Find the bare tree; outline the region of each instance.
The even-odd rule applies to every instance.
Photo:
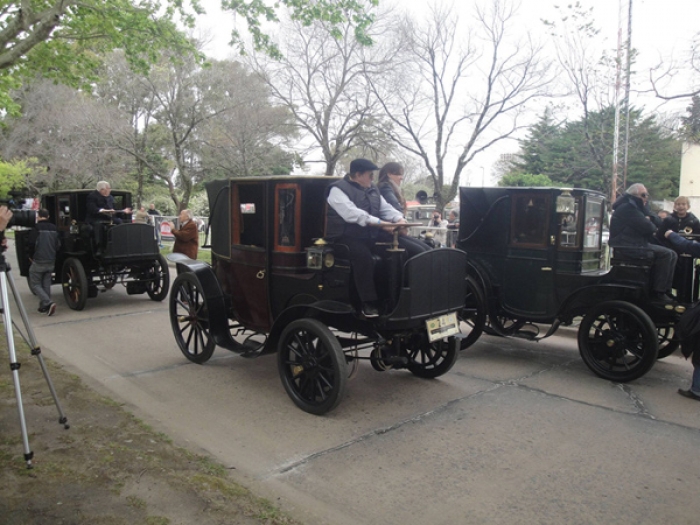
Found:
[[[45,170],[28,182],[37,188],[48,189],[82,188],[93,187],[98,180],[107,179],[116,184],[122,181],[127,172],[125,168],[128,158],[112,145],[104,134],[94,132],[94,122],[112,123],[120,117],[100,104],[92,97],[69,87],[55,84],[47,80],[37,80],[17,96],[24,109],[20,118],[8,120],[2,143],[2,156],[7,159],[35,159]]]
[[[509,43],[508,35],[514,12],[509,4],[496,0],[487,9],[475,8],[475,27],[470,27],[460,21],[451,8],[434,7],[424,24],[405,19],[399,34],[395,32],[390,36],[401,35],[392,71],[388,74],[368,70],[368,77],[391,125],[384,130],[400,147],[421,158],[432,180],[437,204],[441,208],[456,196],[462,172],[477,155],[502,140],[510,137],[523,127],[519,119],[534,98],[544,94],[550,81],[548,64],[539,59],[540,49],[530,38]]]
[[[683,66],[679,67],[672,63],[664,67],[660,64],[650,70],[650,81],[654,92],[657,97],[664,100],[671,100],[683,98],[691,98],[700,94],[700,31],[695,37]],[[669,86],[673,83],[678,83],[678,74],[682,72],[691,76],[688,89],[678,93],[670,94],[665,90],[673,91]]]
[[[364,72],[368,61],[372,61],[377,68],[389,58],[378,58],[377,47],[366,47],[355,38],[355,31],[351,24],[334,27],[324,22],[316,22],[308,26],[293,20],[280,40],[281,59],[275,61],[264,55],[256,54],[251,57],[250,64],[265,80],[270,87],[274,98],[290,110],[296,124],[302,132],[310,136],[313,142],[309,149],[319,149],[325,164],[325,175],[335,175],[340,159],[354,148],[366,147],[370,142],[369,137],[375,134],[374,126],[370,125],[377,112]],[[378,30],[374,27],[369,30],[370,35]]]

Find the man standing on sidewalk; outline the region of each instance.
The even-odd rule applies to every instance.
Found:
[[[55,313],[56,303],[51,300],[51,291],[52,275],[55,265],[56,255],[61,243],[56,226],[48,221],[49,213],[46,209],[40,209],[37,213],[37,222],[28,239],[29,256],[31,263],[29,271],[29,281],[31,289],[40,300],[38,312],[51,316]]]

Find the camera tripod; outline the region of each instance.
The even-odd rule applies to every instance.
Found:
[[[3,320],[10,362],[10,369],[12,373],[19,415],[24,451],[24,458],[27,464],[27,468],[32,468],[33,453],[30,448],[26,423],[23,406],[19,377],[20,364],[17,360],[15,349],[13,327],[14,326],[31,349],[31,354],[37,357],[44,376],[58,411],[59,415],[59,423],[66,429],[70,428],[62,409],[39,347],[29,322],[26,310],[22,302],[4,255],[0,254],[0,310]],[[18,326],[13,324],[8,292],[8,282],[26,331],[26,337]]]

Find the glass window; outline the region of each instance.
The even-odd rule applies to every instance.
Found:
[[[514,200],[514,205],[512,217],[512,244],[525,244],[546,246],[547,242],[548,220],[549,200],[547,195],[524,194],[516,196]]]
[[[557,214],[559,225],[559,247],[577,247],[579,243],[578,237],[579,233],[579,215],[580,203],[579,199],[573,200],[572,205],[563,213],[559,213]]]
[[[278,186],[276,195],[277,221],[275,232],[275,243],[278,248],[297,248],[297,231],[296,231],[298,219],[297,215],[298,203],[298,186],[289,184],[283,184]]]
[[[601,242],[601,237],[603,214],[603,206],[602,199],[592,197],[588,197],[586,204],[584,234],[584,248],[600,248]]]

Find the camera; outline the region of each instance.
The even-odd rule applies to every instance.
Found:
[[[8,228],[16,226],[31,228],[36,224],[36,210],[15,209],[17,200],[23,196],[23,192],[21,191],[14,190],[9,192],[8,191],[9,198],[0,200],[0,204],[8,207],[13,214],[13,215],[8,224]]]

